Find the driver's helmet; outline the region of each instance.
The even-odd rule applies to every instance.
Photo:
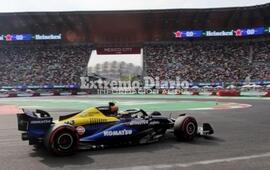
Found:
[[[111,102],[109,102],[109,108],[110,112],[114,114],[117,113],[118,113],[118,107],[115,103]]]

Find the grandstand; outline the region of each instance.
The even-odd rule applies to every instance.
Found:
[[[270,36],[270,3],[258,6],[210,9],[186,9],[123,11],[68,12],[38,12],[16,13],[0,13],[0,41],[1,45],[0,52],[0,70],[0,86],[35,85],[57,85],[80,84],[80,76],[86,75],[87,66],[92,49],[111,47],[119,47],[142,48],[144,61],[144,76],[158,76],[162,79],[173,79],[173,76],[179,76],[183,79],[193,82],[239,82],[249,78],[255,81],[265,81],[270,80],[270,56],[269,52]],[[247,32],[241,35],[241,29]],[[199,37],[192,35],[199,32]]]
[[[0,48],[0,69],[1,85],[5,86],[28,85],[47,85],[51,84],[60,85],[77,84],[80,80],[80,76],[86,73],[87,62],[88,62],[91,50],[91,48],[87,46],[62,46],[59,45],[55,46],[38,46],[8,47],[4,47]]]
[[[154,77],[159,77],[164,80],[173,79],[177,76],[181,77],[181,78],[190,82],[237,82],[244,81],[248,76],[252,81],[270,80],[270,55],[269,51],[270,41],[262,42],[237,43],[233,42],[213,42],[209,41],[202,43],[188,43],[168,45],[150,45],[145,48],[145,70],[147,75]],[[155,67],[151,66],[155,65]]]

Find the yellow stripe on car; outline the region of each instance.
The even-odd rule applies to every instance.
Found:
[[[72,117],[61,121],[55,121],[55,123],[64,124],[69,124],[75,126],[87,125],[100,123],[113,122],[119,121],[119,119],[115,117],[106,116],[96,108],[94,107],[92,107],[85,110],[80,113],[79,113]]]

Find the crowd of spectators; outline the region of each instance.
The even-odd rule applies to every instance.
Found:
[[[270,44],[269,40],[264,42],[241,42],[243,43],[235,42],[212,42],[196,43],[188,42],[170,45],[147,45],[144,49],[144,62],[145,74],[152,77],[158,77],[162,80],[175,80],[176,77],[180,77],[183,80],[194,82],[237,82],[248,79],[252,80],[270,80]]]
[[[174,44],[152,45],[148,45],[144,47],[144,67],[145,75],[153,77],[158,77],[162,80],[173,80],[177,77],[190,82],[237,82],[248,79],[255,80],[270,80],[270,41],[263,41],[261,42],[206,42],[202,43],[186,42]],[[92,48],[88,46],[31,46],[15,47],[7,46],[5,47],[0,47],[0,86],[9,85],[43,85],[50,84],[61,85],[76,84],[80,83],[80,77],[86,75],[87,67]]]
[[[10,46],[6,47],[0,47],[0,85],[42,85],[51,84],[64,85],[80,83],[80,76],[86,73],[88,61],[90,56],[90,47],[86,46],[35,46],[13,47]]]

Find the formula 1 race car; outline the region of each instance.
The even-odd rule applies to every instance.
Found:
[[[176,119],[163,116],[160,112],[154,112],[148,115],[143,109],[130,109],[120,113],[112,111],[114,104],[110,102],[109,106],[92,107],[77,113],[69,114],[64,116],[60,116],[58,120],[53,121],[53,119],[48,112],[42,110],[28,111],[23,109],[23,113],[17,114],[18,124],[18,130],[23,131],[22,136],[22,140],[28,140],[30,145],[39,146],[45,146],[51,153],[58,155],[69,155],[75,153],[79,148],[87,146],[90,147],[95,147],[126,144],[141,144],[159,141],[165,134],[167,130],[171,129],[177,139],[187,141],[191,141],[196,135],[209,135],[214,133],[213,129],[209,123],[203,123],[202,127],[198,127],[197,122],[194,117],[184,114],[180,115]]]

